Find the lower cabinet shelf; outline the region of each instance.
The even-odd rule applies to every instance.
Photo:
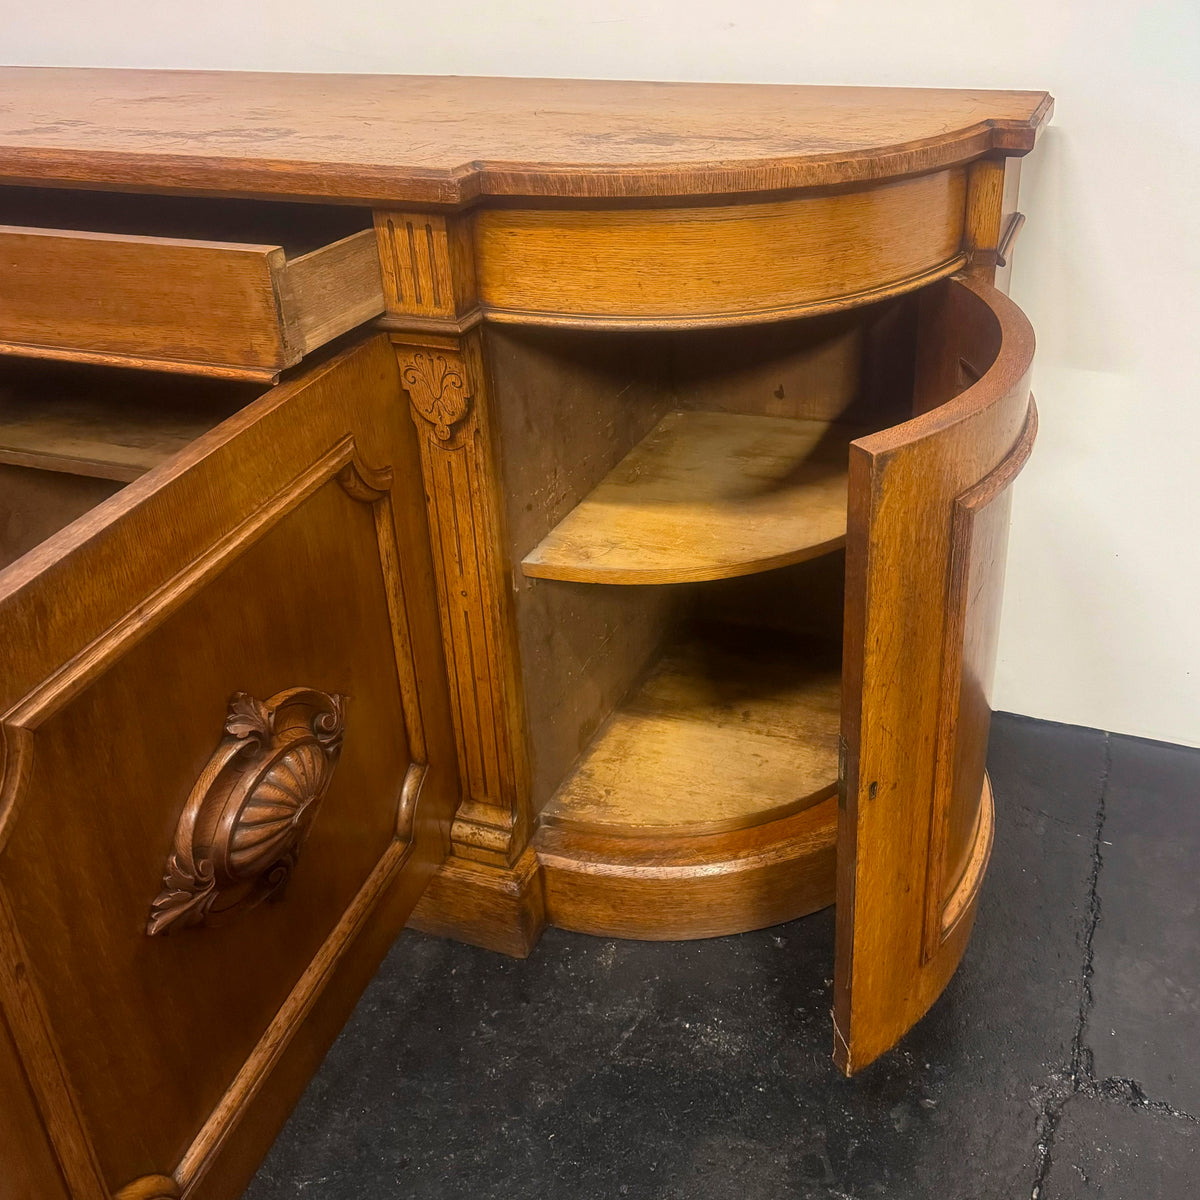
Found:
[[[667,649],[603,727],[542,813],[535,845],[544,873],[548,916],[557,925],[590,933],[654,939],[704,937],[778,923],[827,905],[833,901],[840,687],[840,649],[827,639],[762,629],[703,625]]]
[[[835,792],[840,708],[840,656],[836,645],[772,631],[725,627],[707,630],[669,648],[604,726],[542,814],[542,823],[585,832],[643,836],[701,836],[759,825],[817,803]]]

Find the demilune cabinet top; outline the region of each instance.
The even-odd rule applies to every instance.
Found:
[[[0,72],[0,159],[4,175],[16,180],[402,204],[460,205],[485,196],[614,199],[760,193],[879,180],[965,163],[987,153],[1025,154],[1053,108],[1046,92],[373,75],[335,75],[8,67]]]

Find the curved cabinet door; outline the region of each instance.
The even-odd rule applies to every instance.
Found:
[[[851,445],[838,849],[837,946],[835,981],[835,1060],[850,1075],[897,1043],[941,993],[964,952],[991,846],[994,808],[984,766],[990,713],[988,704],[1004,570],[1011,482],[1028,457],[1036,432],[1036,411],[1028,387],[1034,340],[1028,322],[1012,302],[988,285],[954,278],[923,295],[915,390],[916,418]]]
[[[377,336],[259,398],[20,558],[0,578],[0,1032],[12,1038],[68,1192],[82,1198],[237,1195],[444,853],[458,789],[416,441],[388,340]]]

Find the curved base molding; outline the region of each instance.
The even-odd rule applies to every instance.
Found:
[[[595,935],[650,940],[683,940],[728,935],[771,926],[830,906],[835,898],[837,800],[832,797],[818,805],[777,821],[723,834],[685,838],[643,838],[591,835],[550,827],[539,828],[533,843],[543,874],[547,922],[562,928]]]

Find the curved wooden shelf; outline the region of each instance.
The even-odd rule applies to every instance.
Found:
[[[774,632],[717,627],[670,650],[611,717],[541,814],[542,826],[600,835],[675,838],[703,837],[759,825],[800,811],[832,796],[836,785],[841,683],[839,649],[817,640]]]
[[[819,421],[716,412],[669,413],[521,563],[527,577],[609,584],[658,584],[721,579],[764,571],[819,556],[845,544],[848,443],[861,430]]]

